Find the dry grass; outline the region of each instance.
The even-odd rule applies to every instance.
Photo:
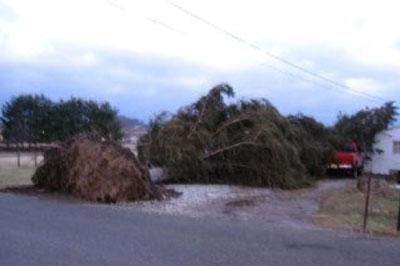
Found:
[[[8,187],[18,186],[23,185],[30,185],[32,184],[31,180],[31,176],[32,176],[34,172],[34,168],[32,167],[28,167],[24,166],[19,168],[15,167],[9,167],[3,168],[3,166],[0,170],[0,189],[2,189]]]
[[[8,187],[24,185],[32,185],[31,178],[35,170],[34,163],[33,154],[27,153],[22,154],[21,159],[21,167],[17,167],[17,158],[15,153],[9,153],[4,152],[0,154],[0,189]],[[39,162],[42,158],[40,155]]]
[[[345,188],[347,189],[331,192],[323,197],[319,213],[315,217],[315,221],[319,224],[330,227],[352,230],[361,230],[362,228],[365,203],[365,193],[360,192],[354,188]],[[386,185],[386,187],[372,190],[370,201],[369,217],[367,225],[367,230],[371,233],[389,235],[400,236],[400,235],[396,230],[400,191]]]

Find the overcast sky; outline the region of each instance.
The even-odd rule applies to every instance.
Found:
[[[74,96],[110,101],[122,114],[146,120],[161,110],[175,111],[179,107],[190,103],[220,82],[228,82],[234,87],[238,98],[262,97],[268,99],[285,114],[301,112],[315,117],[326,123],[332,123],[339,111],[351,112],[366,106],[375,106],[383,103],[382,99],[360,96],[364,93],[388,100],[400,100],[400,5],[397,1],[338,0],[334,1],[312,0],[291,1],[287,0],[272,1],[258,0],[202,0],[170,0],[0,0],[0,104],[19,93],[42,93],[54,99],[67,98]],[[192,12],[270,53],[351,88],[337,87],[288,66],[227,36],[176,8],[172,2]]]

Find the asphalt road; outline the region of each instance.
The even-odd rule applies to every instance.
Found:
[[[137,210],[59,201],[12,194],[0,193],[0,265],[154,265],[319,265],[394,265],[398,266],[400,262],[400,241],[395,239],[373,238],[358,234],[339,232],[329,230],[297,228],[282,224],[268,224],[257,221],[246,221],[234,219],[196,218],[146,213]]]

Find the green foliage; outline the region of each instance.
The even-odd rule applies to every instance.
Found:
[[[12,99],[3,106],[1,119],[4,126],[4,134],[5,138],[11,141],[19,143],[24,142],[32,142],[30,143],[45,141],[50,137],[47,131],[45,130],[49,122],[49,113],[52,107],[52,102],[42,95],[22,95]]]
[[[98,103],[94,101],[88,101],[76,98],[72,98],[66,101],[54,102],[42,95],[23,95],[13,98],[3,106],[1,120],[4,126],[3,132],[6,140],[18,143],[26,142],[30,143],[47,142],[62,140],[82,132],[96,131],[101,135],[107,138],[118,140],[122,138],[122,130],[117,118],[117,111],[111,107],[109,103]]]
[[[310,175],[319,177],[325,175],[327,162],[329,162],[334,155],[334,148],[330,140],[332,137],[332,132],[321,123],[310,117],[300,114],[296,116],[289,116],[288,118],[291,124],[291,133],[288,137],[296,147],[300,154],[301,161]]]
[[[321,132],[326,132],[325,128],[314,120],[303,116],[287,118],[281,115],[275,107],[266,100],[258,100],[240,101],[234,104],[227,105],[224,101],[224,97],[230,97],[234,95],[232,88],[226,84],[222,84],[215,87],[206,95],[193,104],[180,110],[174,115],[161,114],[151,121],[148,133],[140,139],[138,148],[140,160],[166,168],[169,176],[179,181],[225,183],[286,188],[295,188],[309,185],[314,179],[313,175],[317,175],[325,170],[325,162],[322,158],[327,149],[322,147]],[[306,157],[310,155],[316,158],[309,163]]]
[[[343,114],[339,114],[336,124],[334,126],[334,130],[339,138],[336,138],[336,143],[340,145],[349,140],[355,141],[363,149],[369,152],[373,152],[373,145],[376,134],[387,128],[395,121],[397,113],[397,108],[394,104],[394,102],[387,102],[383,106],[370,109],[368,108],[363,109],[352,115]]]
[[[116,140],[120,140],[122,137],[122,130],[117,118],[117,111],[113,109],[109,103],[98,103],[92,100],[87,101],[77,98],[72,98],[67,101],[61,101],[55,105],[51,113],[52,119],[52,124],[53,140],[64,140],[69,137],[79,133],[95,131],[105,137]]]
[[[147,134],[140,139],[138,146],[139,158],[143,161],[166,169],[168,176],[173,180],[181,182],[223,183],[286,188],[296,188],[309,185],[316,179],[325,175],[326,167],[335,154],[335,150],[340,148],[347,140],[354,140],[371,147],[376,134],[394,121],[396,110],[393,103],[388,103],[379,108],[363,110],[351,116],[341,115],[334,127],[328,128],[314,119],[301,114],[285,117],[269,102],[264,99],[258,100],[254,99],[228,104],[223,100],[227,97],[234,97],[234,90],[227,84],[221,84],[211,89],[207,95],[202,97],[192,105],[182,108],[175,114],[161,113],[152,120]]]

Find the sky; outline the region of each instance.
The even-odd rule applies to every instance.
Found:
[[[198,1],[189,0],[0,0],[0,105],[15,95],[30,93],[44,94],[54,100],[65,99],[74,96],[110,102],[121,114],[146,121],[162,110],[174,112],[180,107],[190,104],[214,86],[222,82],[233,85],[238,99],[267,98],[284,114],[301,113],[314,116],[328,125],[334,122],[338,112],[351,113],[367,106],[372,107],[380,105],[387,101],[400,101],[400,17],[398,13],[400,5],[399,1],[338,0],[334,1],[318,0],[289,1],[241,0]],[[239,41],[177,8],[181,7],[233,35],[242,38]],[[276,57],[336,82],[338,86],[279,61]]]

